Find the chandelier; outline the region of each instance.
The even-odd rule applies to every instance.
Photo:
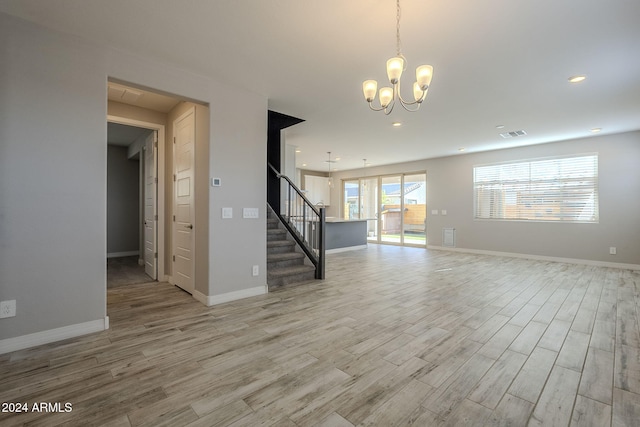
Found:
[[[422,65],[416,68],[416,81],[413,85],[414,101],[405,101],[400,92],[400,80],[402,72],[406,69],[406,61],[404,56],[401,52],[400,29],[400,18],[401,14],[400,5],[400,0],[396,0],[397,4],[396,27],[396,35],[397,55],[387,61],[387,75],[392,87],[382,87],[379,91],[379,95],[380,107],[373,107],[373,101],[375,100],[378,82],[375,80],[367,80],[363,82],[363,88],[364,96],[371,109],[375,111],[383,111],[387,115],[392,112],[397,99],[405,110],[412,112],[417,111],[426,97],[429,86],[430,86],[434,68],[430,65]]]

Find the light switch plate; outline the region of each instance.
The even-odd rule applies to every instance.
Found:
[[[223,207],[222,210],[222,218],[225,219],[231,219],[233,216],[233,208],[229,207]]]
[[[16,300],[9,300],[5,301],[1,301],[0,304],[0,318],[5,318],[12,317],[16,316]]]
[[[438,215],[438,210],[435,210],[435,209],[431,211],[431,214],[434,215]]]
[[[257,208],[243,208],[243,218],[254,219],[258,219],[259,217],[259,209]]]
[[[447,210],[443,209],[442,211],[441,209],[441,215],[447,215]]]

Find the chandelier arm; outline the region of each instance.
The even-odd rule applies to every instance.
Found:
[[[403,105],[410,105],[421,104],[424,99],[424,93],[427,91],[423,91],[423,96],[418,100],[410,101],[406,101],[402,98],[400,94],[398,92],[398,98]]]
[[[405,101],[401,95],[400,90],[400,80],[398,80],[398,84],[394,85],[394,90],[396,90],[395,86],[397,86],[397,90],[395,94],[396,94],[401,103],[405,108],[406,110],[406,106],[411,105],[419,104],[424,100],[425,94],[427,90],[423,90],[422,93],[420,100],[409,101]],[[417,111],[417,109],[415,110],[407,110],[410,111]]]
[[[418,111],[421,105],[421,103],[414,102],[412,103],[406,104],[401,101],[401,104],[403,108],[407,111],[411,112],[415,112]],[[417,104],[417,107],[414,109],[409,108],[408,106],[411,105],[415,105],[413,104]]]
[[[385,108],[381,106],[380,108],[377,108],[372,105],[372,102],[367,103],[369,104],[369,108],[374,111],[381,111],[385,109]]]
[[[395,95],[393,99],[387,107],[383,107],[382,105],[379,107],[374,107],[372,101],[368,102],[369,108],[374,111],[384,111],[385,115],[389,115],[393,110],[395,103],[396,96],[395,98]]]

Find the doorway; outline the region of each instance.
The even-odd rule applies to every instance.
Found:
[[[146,173],[146,187],[157,187],[151,194],[156,194],[155,202],[141,207],[140,212],[145,214],[146,218],[141,218],[141,230],[146,230],[147,238],[140,245],[141,253],[152,254],[159,281],[166,281],[189,291],[197,299],[203,297],[195,285],[200,282],[205,283],[208,277],[208,229],[209,207],[208,173],[209,167],[209,127],[210,113],[208,104],[136,86],[108,78],[108,96],[107,121],[139,127],[158,131],[157,145],[152,157],[150,149],[146,151],[146,158],[157,157],[157,167],[151,169],[156,175]],[[181,117],[191,110],[190,127],[182,127]],[[190,135],[182,150],[176,148],[176,143],[183,135]],[[183,200],[177,200],[185,196],[192,198],[194,202],[190,204],[188,215]],[[191,164],[185,180],[180,177],[186,163]],[[186,287],[181,280],[184,272],[191,279]],[[144,261],[144,265],[153,270],[153,262]],[[191,247],[186,257],[183,248]],[[155,248],[150,244],[156,236]],[[186,245],[186,240],[190,240],[192,245]],[[190,262],[183,266],[185,258]],[[155,232],[150,225],[155,225]],[[181,233],[176,233],[177,226]]]
[[[345,211],[342,216],[347,219],[367,219],[367,241],[371,243],[380,243],[413,246],[426,247],[426,172],[419,172],[350,179],[343,181],[343,190]]]
[[[115,116],[108,116],[107,147],[107,287],[111,287],[153,281],[164,275],[164,266],[160,265],[159,225],[160,218],[158,206],[158,139],[164,132],[164,126]]]

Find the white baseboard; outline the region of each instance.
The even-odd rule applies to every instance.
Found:
[[[139,251],[130,251],[128,252],[117,252],[107,253],[107,258],[125,257],[132,256],[137,256],[139,255]]]
[[[196,291],[191,295],[197,300],[207,306],[211,306],[224,303],[246,298],[261,295],[268,293],[268,287],[265,285],[241,290],[218,295],[208,296]]]
[[[0,340],[0,354],[8,353],[58,341],[97,332],[103,331],[109,328],[109,319],[108,316],[103,319],[96,320],[34,333],[12,338]]]
[[[559,262],[573,264],[586,265],[613,268],[635,270],[640,270],[640,265],[636,264],[618,263],[602,261],[578,259],[557,257],[546,256],[505,252],[471,249],[437,246],[427,245],[428,249],[448,251],[455,252],[508,257],[544,261]]]
[[[365,245],[360,245],[345,247],[330,249],[325,251],[325,253],[339,253],[341,252],[354,250],[365,249],[368,247],[367,244],[363,244]]]

